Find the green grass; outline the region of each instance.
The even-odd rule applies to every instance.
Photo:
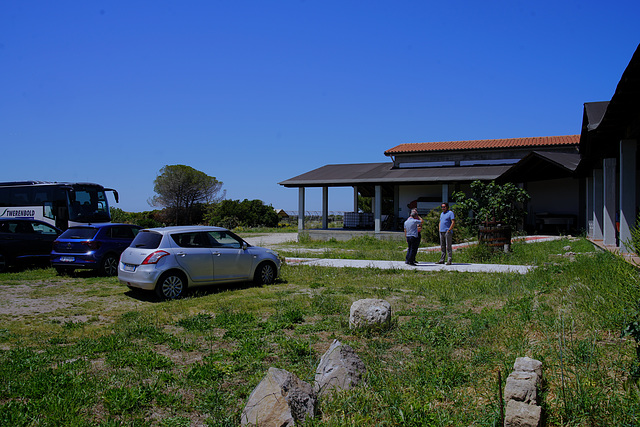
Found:
[[[608,253],[596,252],[588,241],[564,239],[553,243],[514,244],[513,253],[497,255],[491,262],[537,265],[533,271],[525,275],[284,266],[280,280],[271,286],[227,286],[202,289],[179,301],[160,302],[147,293],[133,294],[115,279],[89,276],[59,278],[52,269],[0,274],[0,426],[143,426],[238,425],[246,399],[271,366],[288,370],[311,383],[318,360],[335,338],[352,346],[367,366],[365,385],[320,401],[320,416],[308,425],[347,426],[359,425],[492,426],[500,424],[496,381],[499,369],[505,379],[518,356],[530,356],[543,361],[545,386],[541,393],[548,426],[638,425],[640,421],[640,391],[629,375],[637,369],[636,342],[619,334],[629,322],[639,321],[640,282],[637,269]],[[351,302],[363,298],[384,298],[392,304],[393,326],[385,331],[352,332],[347,325]],[[307,242],[300,247],[328,248],[335,253],[354,251],[369,260],[383,254],[403,258],[403,245],[391,242]],[[456,254],[456,261],[480,255],[462,251]],[[576,256],[563,256],[567,245]]]
[[[319,258],[381,260],[390,260],[401,261],[405,259],[406,243],[402,241],[379,240],[371,236],[362,236],[344,242],[333,239],[326,242],[306,239],[302,239],[298,242],[287,242],[284,248],[278,251],[280,255],[291,257],[297,256]],[[594,252],[594,247],[591,243],[583,239],[565,239],[541,243],[526,243],[522,241],[513,241],[510,253],[498,252],[491,253],[482,247],[474,244],[454,251],[454,261],[464,263],[487,262],[498,264],[514,264],[541,265],[546,262],[554,262],[564,254],[570,252],[581,254]],[[439,248],[434,251],[418,251],[417,262],[437,262],[441,256]],[[422,243],[421,248],[433,247],[431,243]],[[563,250],[566,246],[570,247],[569,251]]]

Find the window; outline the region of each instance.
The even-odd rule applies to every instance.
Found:
[[[116,226],[112,227],[111,226],[110,235],[113,238],[128,239],[132,239],[137,235],[138,229],[133,227],[125,226]]]
[[[36,233],[48,235],[56,235],[57,233],[56,229],[46,224],[42,223],[33,223],[33,229],[34,229]]]
[[[206,233],[200,232],[191,232],[193,233],[188,233],[172,234],[171,236],[175,243],[182,247],[189,248],[208,247],[212,247],[208,237]]]
[[[235,238],[236,237],[227,232],[223,231],[212,231],[208,233],[213,242],[214,247],[239,248],[242,246],[241,242]]]
[[[139,233],[131,244],[131,246],[137,248],[156,249],[160,244],[163,236],[159,233],[149,231],[145,232]]]

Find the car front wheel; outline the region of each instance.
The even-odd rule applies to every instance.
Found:
[[[119,260],[113,255],[106,255],[102,261],[101,270],[102,273],[107,276],[113,276],[117,275],[118,271],[118,266]]]
[[[276,277],[276,268],[272,263],[268,262],[263,262],[258,266],[254,275],[254,282],[257,284],[263,284],[267,285],[273,283]]]
[[[0,254],[0,272],[5,272],[7,268],[6,259],[4,255]]]
[[[186,292],[187,284],[186,279],[181,273],[167,273],[161,277],[157,284],[155,289],[156,293],[160,298],[167,299],[176,299],[182,297]]]

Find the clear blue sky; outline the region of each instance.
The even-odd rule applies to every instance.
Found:
[[[45,1],[3,0],[0,4],[0,181],[32,180],[97,182],[120,190],[120,208],[129,211],[151,210],[146,201],[153,196],[153,181],[163,165],[186,164],[220,180],[230,199],[260,199],[276,208],[297,210],[297,190],[283,188],[276,183],[327,164],[388,161],[383,152],[399,143],[579,134],[584,102],[609,100],[640,39],[639,0],[609,1],[413,1],[285,0],[235,1]],[[330,190],[330,211],[351,210],[352,189]],[[320,210],[320,190],[307,191],[307,210]]]

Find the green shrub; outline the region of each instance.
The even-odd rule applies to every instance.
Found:
[[[257,227],[261,226],[268,227],[277,227],[279,220],[277,213],[271,205],[266,205],[260,200],[248,200],[246,199],[242,201],[238,200],[223,200],[216,204],[209,206],[208,211],[205,215],[205,219],[209,225],[228,226],[225,228],[234,228],[238,226],[249,227]]]
[[[467,241],[474,237],[476,233],[473,227],[471,227],[468,223],[467,215],[455,206],[450,209],[454,211],[455,219],[455,224],[453,234],[453,244]],[[429,243],[439,244],[439,224],[441,208],[431,210],[426,216],[423,216],[424,224],[422,230],[421,237],[423,242],[431,242]]]
[[[636,255],[640,254],[640,214],[636,220],[636,225],[630,231],[631,237],[628,241],[624,242],[629,249],[633,251]]]

